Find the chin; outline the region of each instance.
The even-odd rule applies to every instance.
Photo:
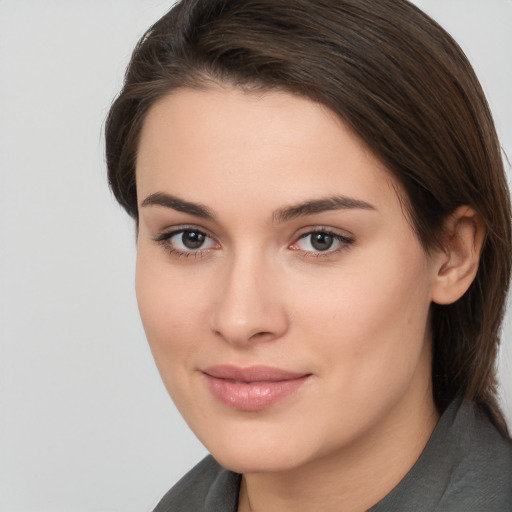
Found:
[[[219,464],[227,469],[237,473],[245,474],[264,473],[276,473],[289,471],[301,465],[301,461],[296,459],[297,453],[293,454],[285,453],[277,453],[273,450],[266,451],[260,447],[256,447],[252,450],[237,450],[235,447],[230,450],[216,450],[210,451]]]
[[[219,435],[213,437],[211,431],[204,436],[199,436],[202,442],[221,466],[238,473],[266,473],[285,472],[301,466],[314,456],[314,447],[309,446],[306,440],[296,436],[294,432],[283,432],[267,426],[259,429],[233,429],[228,429]]]

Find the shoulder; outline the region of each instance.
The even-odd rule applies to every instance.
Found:
[[[236,512],[238,500],[238,491],[240,483],[240,475],[227,470],[218,464],[211,455],[206,457],[180,479],[162,499],[153,512],[211,512]]]
[[[450,477],[450,481],[444,493],[440,510],[444,510],[443,505],[450,506],[449,510],[468,512],[484,510],[492,512],[512,511],[512,443],[510,439],[503,436],[493,424],[484,410],[475,404],[461,404],[453,423],[452,430],[440,449],[449,449],[446,443],[451,442],[455,448]]]
[[[512,510],[511,496],[512,488],[512,445],[510,439],[503,437],[491,421],[484,410],[474,403],[467,403],[458,401],[451,405],[442,416],[431,438],[417,462],[396,488],[372,509],[372,512],[380,512],[414,510],[418,512],[506,512]]]

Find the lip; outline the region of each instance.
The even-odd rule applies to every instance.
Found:
[[[228,407],[243,411],[259,411],[270,407],[298,390],[312,375],[308,373],[299,373],[273,367],[265,366],[238,367],[231,365],[218,365],[203,369],[202,372],[205,377],[208,387],[213,396]]]

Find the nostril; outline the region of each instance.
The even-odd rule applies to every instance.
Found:
[[[272,332],[262,331],[260,332],[258,332],[252,335],[250,339],[259,339],[272,336]]]
[[[261,341],[270,340],[276,337],[276,335],[269,331],[261,331],[253,333],[231,332],[223,332],[220,330],[214,330],[215,335],[229,342],[248,343],[252,341]]]

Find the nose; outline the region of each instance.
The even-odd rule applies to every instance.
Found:
[[[279,271],[276,264],[268,261],[262,256],[250,251],[232,258],[232,262],[226,263],[225,271],[219,274],[220,285],[212,317],[212,328],[216,335],[233,345],[244,346],[257,340],[264,341],[269,341],[277,339],[284,335],[290,326],[285,304]]]

